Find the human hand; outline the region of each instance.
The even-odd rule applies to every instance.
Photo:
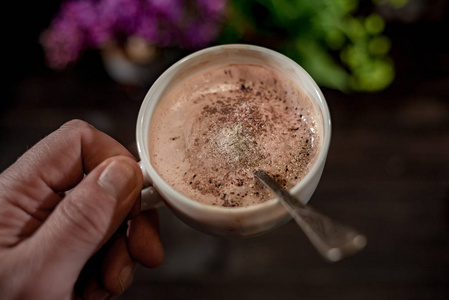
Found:
[[[0,295],[5,299],[102,299],[122,293],[131,283],[136,262],[148,267],[155,267],[163,261],[163,249],[160,241],[156,211],[141,213],[139,197],[142,186],[142,174],[133,156],[115,140],[82,121],[70,121],[41,141],[28,151],[14,164],[0,175]]]

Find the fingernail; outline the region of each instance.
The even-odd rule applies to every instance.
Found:
[[[136,266],[135,264],[130,264],[132,265],[125,266],[122,270],[119,276],[119,280],[121,285],[122,291],[122,292],[126,290],[131,284],[133,280],[134,275],[134,271]]]
[[[134,188],[133,179],[134,181],[134,169],[129,163],[122,161],[112,161],[103,171],[99,178],[98,183],[101,185],[108,195],[117,200],[122,199],[128,196]]]

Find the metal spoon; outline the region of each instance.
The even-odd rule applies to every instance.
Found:
[[[288,212],[302,229],[311,242],[322,256],[329,261],[333,262],[341,260],[342,258],[356,253],[365,247],[366,243],[366,238],[355,230],[345,225],[343,225],[316,211],[309,206],[311,205],[304,206],[299,200],[294,197],[263,170],[258,170],[253,174],[277,196],[279,200],[285,207]]]

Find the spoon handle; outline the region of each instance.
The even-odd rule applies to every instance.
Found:
[[[339,223],[313,209],[310,205],[305,206],[299,200],[295,198],[269,175],[262,170],[258,170],[254,174],[257,178],[269,188],[277,197],[304,232],[311,242],[323,257],[332,262],[337,261],[346,256],[354,254],[362,249],[366,244],[366,238],[362,235],[350,227]]]

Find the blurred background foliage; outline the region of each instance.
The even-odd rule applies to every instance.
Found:
[[[385,21],[382,16],[375,12],[377,6],[388,5],[399,8],[405,5],[409,0],[375,0],[369,1],[347,0],[250,0],[244,1],[230,0],[228,19],[223,29],[219,42],[224,43],[241,42],[261,45],[276,49],[295,60],[307,70],[319,85],[347,92],[351,91],[366,92],[380,91],[390,85],[394,78],[394,63],[388,55],[391,45],[391,40],[383,34],[385,26]]]
[[[389,54],[393,41],[383,33],[387,22],[380,12],[381,8],[398,9],[404,7],[410,0],[214,0],[167,0],[163,1],[147,0],[68,0],[63,2],[59,11],[41,37],[41,43],[46,53],[48,66],[56,69],[67,66],[77,61],[80,54],[86,50],[97,49],[102,50],[113,45],[120,45],[130,58],[136,52],[141,57],[155,52],[151,49],[178,48],[188,52],[216,44],[235,43],[244,43],[260,45],[279,51],[296,61],[311,75],[320,86],[334,89],[345,92],[373,92],[383,90],[391,84],[395,76],[394,62]],[[137,47],[137,51],[125,46],[136,40],[147,45]]]

